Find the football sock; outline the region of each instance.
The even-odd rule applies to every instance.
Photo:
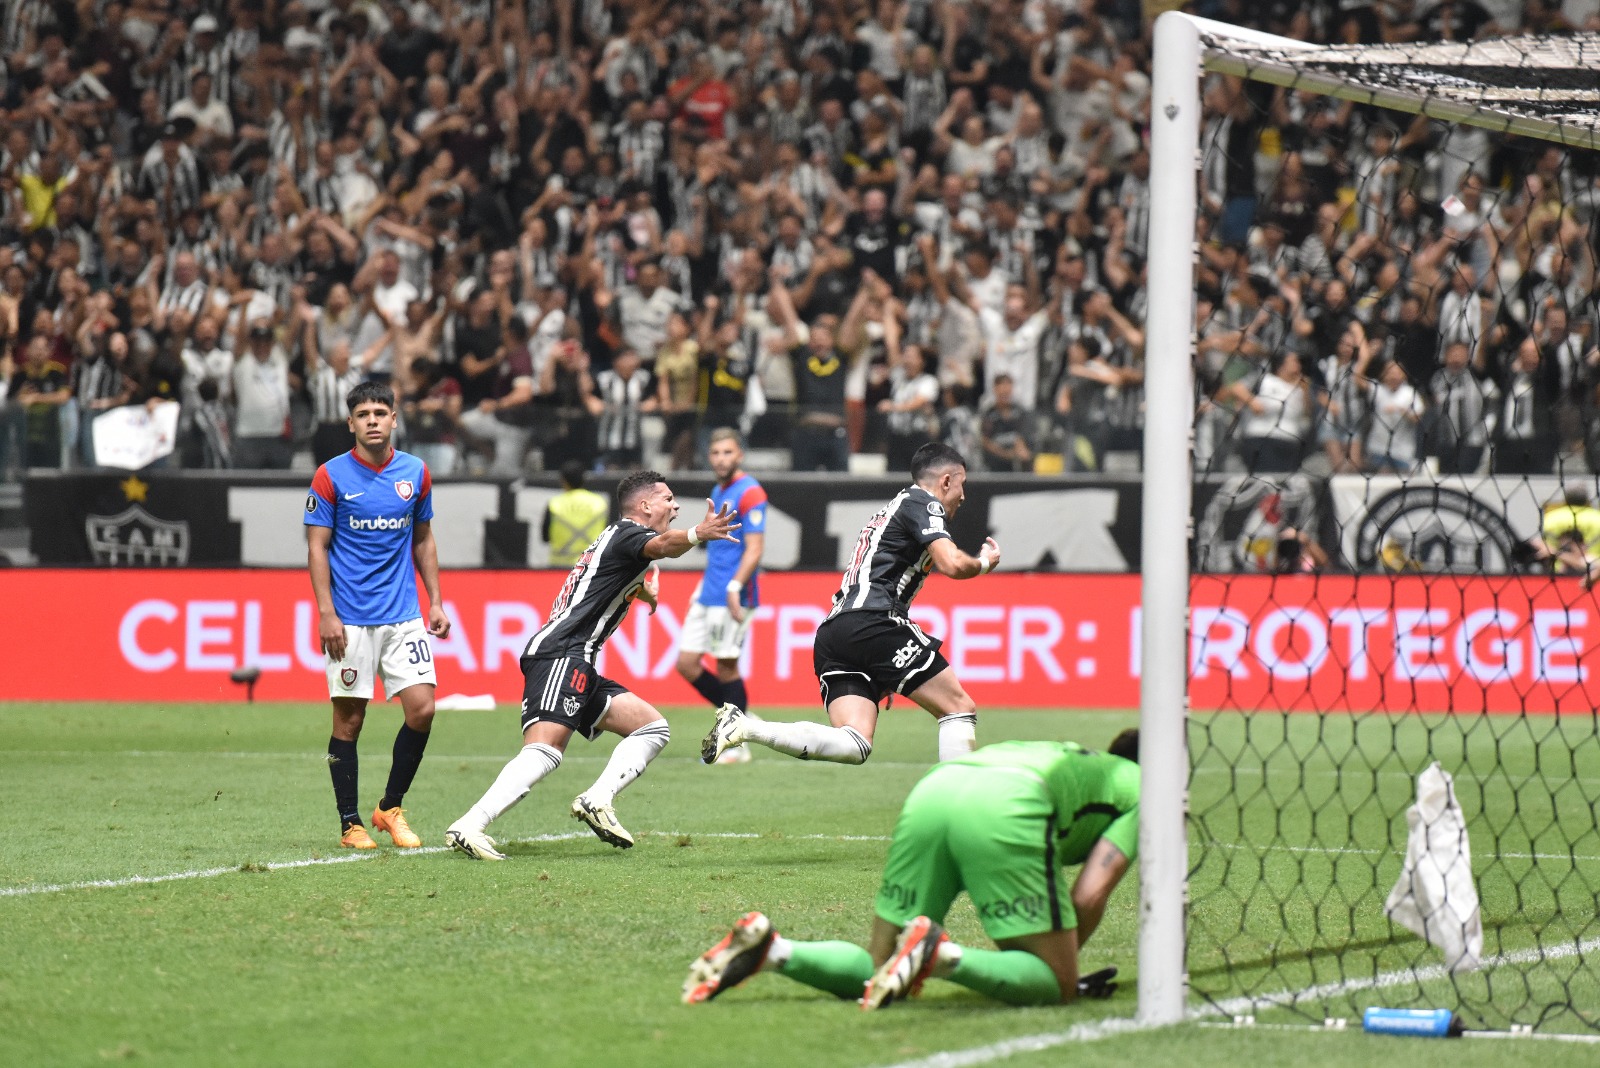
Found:
[[[478,802],[473,805],[461,822],[471,824],[481,830],[518,803],[536,783],[558,768],[562,760],[561,751],[542,743],[534,743],[525,746],[503,769],[495,781]]]
[[[724,701],[731,703],[742,709],[748,709],[748,698],[745,683],[741,676],[730,681],[722,681],[721,684]]]
[[[941,762],[958,758],[975,750],[975,731],[977,718],[975,713],[943,716],[937,720],[938,730],[938,757]]]
[[[358,755],[356,742],[330,737],[328,748],[328,761],[336,803],[341,822],[341,829],[362,822],[359,813],[358,788]]]
[[[666,720],[657,720],[637,729],[618,742],[602,774],[585,793],[592,801],[608,804],[644,771],[646,767],[670,741],[670,731]]]
[[[743,740],[757,743],[801,759],[814,759],[847,764],[863,764],[872,752],[872,744],[853,727],[834,727],[807,721],[789,722],[770,722],[748,715],[743,720]]]
[[[960,956],[952,971],[942,977],[951,982],[1013,1006],[1038,1006],[1059,1004],[1061,1000],[1060,986],[1055,974],[1041,958],[1020,950],[991,950],[962,947]]]
[[[780,973],[798,982],[849,1000],[857,1000],[862,997],[865,985],[875,972],[871,956],[867,950],[853,943],[841,941],[807,942],[791,942],[789,958],[777,968]]]
[[[691,681],[691,685],[714,707],[720,707],[726,699],[723,685],[713,672],[703,670]]]
[[[430,733],[416,731],[403,722],[394,739],[392,762],[385,795],[379,804],[380,809],[387,810],[399,807],[414,778],[424,754]]]

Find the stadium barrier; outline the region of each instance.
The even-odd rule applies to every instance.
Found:
[[[305,544],[299,535],[309,476],[225,472],[147,473],[31,471],[24,486],[24,510],[32,551],[43,566],[103,565],[157,567],[305,567]],[[959,542],[975,549],[989,533],[1001,542],[1013,567],[1050,570],[1069,560],[1077,571],[1124,572],[1139,568],[1139,483],[1136,479],[1083,476],[1043,480],[1032,475],[981,475],[968,484],[966,503],[949,527]],[[764,566],[769,570],[828,570],[845,568],[863,523],[906,485],[908,479],[758,473],[769,496]],[[525,480],[441,480],[435,484],[435,528],[443,567],[542,567],[549,557],[539,533],[546,507],[559,491],[554,474]],[[673,473],[670,482],[683,505],[680,524],[698,521],[713,482],[708,472]],[[609,496],[619,476],[592,476],[589,487]],[[693,553],[672,567],[703,568],[703,554]]]
[[[1600,605],[1573,580],[1524,577],[1245,576],[1195,579],[1190,650],[1193,707],[1448,711],[1592,711],[1600,692],[1593,670],[1600,641]],[[250,663],[262,668],[261,699],[317,701],[325,698],[314,601],[305,574],[287,571],[86,569],[18,569],[0,572],[0,596],[27,613],[5,645],[7,697],[18,700],[232,701],[239,693],[228,672]],[[982,707],[1129,708],[1138,706],[1140,609],[1138,576],[1001,573],[969,584],[933,578],[912,612],[919,625],[945,643],[945,654]],[[519,652],[554,598],[563,576],[555,571],[448,571],[442,580],[454,633],[433,647],[443,693],[492,694],[505,703],[520,699]],[[772,573],[761,577],[761,605],[747,644],[745,673],[759,704],[812,704],[817,700],[809,649],[838,578],[824,573]],[[676,640],[696,576],[668,573],[656,615],[636,606],[605,652],[604,672],[662,705],[700,700],[675,674]]]

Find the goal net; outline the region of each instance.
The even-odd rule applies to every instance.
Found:
[[[1189,1012],[1350,1019],[1369,1006],[1452,1008],[1471,1029],[1600,1030],[1600,658],[1600,600],[1584,586],[1589,566],[1600,567],[1600,308],[1595,265],[1600,222],[1600,35],[1320,48],[1181,16],[1165,16],[1157,31],[1147,384],[1144,660],[1147,765],[1145,939],[1171,936],[1171,894],[1188,891],[1182,939]],[[1141,947],[1141,1013],[1156,1020],[1172,958],[1156,943]],[[1178,811],[1188,869],[1174,874],[1155,856]],[[1162,759],[1187,761],[1187,798],[1159,783]],[[1168,727],[1187,696],[1186,729]],[[1191,472],[1180,488],[1164,472]]]

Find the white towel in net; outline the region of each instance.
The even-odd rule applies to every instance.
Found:
[[[1454,793],[1452,777],[1435,762],[1417,777],[1417,801],[1408,811],[1409,832],[1406,858],[1399,878],[1384,907],[1389,917],[1442,950],[1450,972],[1475,971],[1481,964],[1483,937],[1479,899],[1472,873],[1470,848],[1465,818]]]

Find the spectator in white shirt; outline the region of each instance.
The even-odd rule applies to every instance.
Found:
[[[1242,456],[1248,470],[1253,473],[1285,473],[1295,471],[1300,463],[1309,426],[1310,403],[1309,386],[1302,372],[1299,356],[1290,350],[1278,354],[1269,372],[1262,377],[1253,394],[1249,394],[1241,420]]]
[[[233,372],[237,411],[235,433],[234,466],[245,469],[288,469],[292,457],[292,444],[289,425],[290,397],[287,356],[275,343],[272,328],[264,321],[257,321],[248,331],[248,353],[235,364]]]
[[[1384,366],[1372,388],[1371,423],[1366,442],[1367,467],[1374,473],[1409,474],[1415,465],[1417,454],[1417,426],[1423,413],[1423,400],[1407,380],[1404,369],[1398,362],[1391,361]]]
[[[188,96],[174,104],[167,114],[169,119],[187,118],[194,122],[200,135],[201,147],[216,141],[227,141],[233,139],[234,127],[230,111],[223,103],[212,96],[213,78],[209,72],[202,69],[194,71]]]

